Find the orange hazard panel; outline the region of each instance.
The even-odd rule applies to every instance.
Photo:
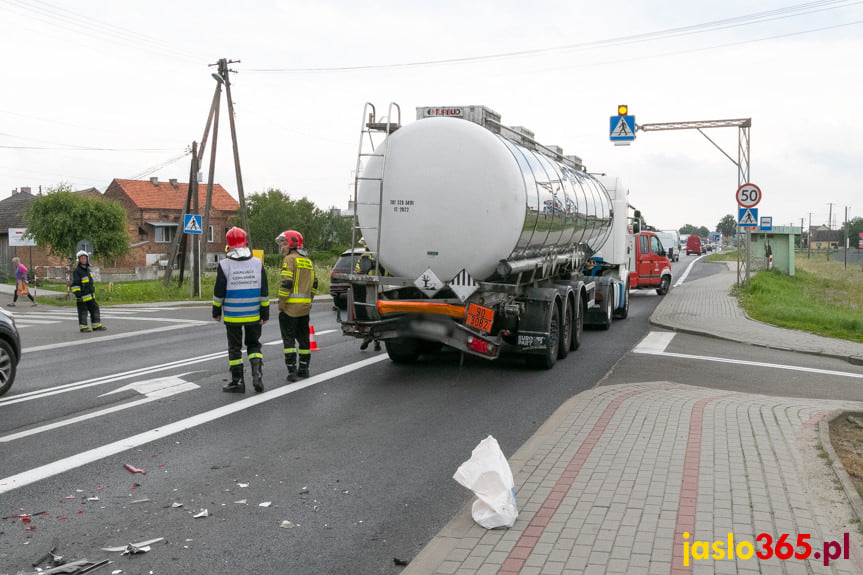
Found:
[[[378,308],[381,313],[419,313],[439,315],[445,315],[458,318],[464,317],[465,311],[464,307],[441,303],[429,302],[397,301],[388,301],[378,300]]]
[[[472,303],[469,305],[465,323],[470,327],[472,327],[482,332],[490,332],[493,323],[494,313],[492,309]]]

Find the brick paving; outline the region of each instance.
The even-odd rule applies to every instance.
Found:
[[[515,478],[519,515],[512,529],[488,531],[473,522],[468,504],[402,572],[406,575],[468,575],[683,574],[863,573],[863,544],[857,516],[831,465],[827,464],[819,430],[833,413],[863,409],[863,403],[738,393],[668,382],[643,382],[599,387],[576,395],[563,405],[509,461]],[[727,293],[737,276],[732,269],[673,289],[658,307],[650,321],[665,327],[739,341],[744,333],[752,344],[840,357],[863,356],[863,346],[777,328],[749,320]],[[808,534],[812,551],[808,559],[761,559],[750,554],[760,548],[759,533],[778,539],[788,533],[789,548],[774,542],[776,550],[803,552],[796,536]],[[825,543],[834,541],[850,555],[825,562]]]

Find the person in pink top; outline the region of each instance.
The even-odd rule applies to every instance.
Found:
[[[33,306],[37,305],[31,293],[30,295],[27,278],[28,272],[26,267],[21,263],[19,258],[17,256],[11,260],[17,266],[16,271],[16,288],[14,294],[13,301],[7,305],[10,307],[14,307],[19,296],[20,295],[26,295],[31,301]]]

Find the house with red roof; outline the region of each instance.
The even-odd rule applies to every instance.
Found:
[[[144,266],[156,266],[167,261],[176,235],[183,233],[184,208],[190,185],[171,178],[168,182],[161,182],[155,177],[148,180],[136,180],[114,179],[104,193],[104,197],[121,202],[127,211],[127,229],[130,240],[131,253],[116,264],[118,268],[136,268]],[[208,265],[214,265],[225,254],[226,232],[230,227],[229,220],[239,214],[239,203],[218,183],[213,188],[208,228],[200,235],[202,250],[206,252]],[[198,214],[203,214],[205,208],[207,184],[198,184]]]

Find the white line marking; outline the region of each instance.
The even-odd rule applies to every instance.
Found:
[[[660,351],[661,352],[654,351],[647,347],[643,349],[639,349],[640,346],[633,349],[634,353],[657,355],[661,355],[664,357],[674,357],[684,359],[691,359],[724,363],[743,365],[773,369],[779,369],[812,373],[852,378],[863,379],[863,374],[822,369],[769,363],[744,360],[722,358],[709,356],[692,355]]]
[[[126,333],[95,337],[88,333],[80,334],[83,339],[79,340],[26,348],[22,349],[22,354],[83,345],[99,341],[123,339],[137,336],[145,334],[155,333],[180,329],[190,329],[199,325],[192,325],[181,324],[166,326],[144,330],[140,330]],[[202,322],[200,325],[208,324],[211,322]]]
[[[263,393],[205,412],[132,436],[52,462],[42,466],[0,479],[0,495],[35,482],[140,446],[227,416],[352,372],[388,359],[385,353],[311,377],[306,380]]]
[[[699,256],[688,265],[685,271],[677,282],[672,287],[677,287],[683,284],[693,267],[695,263],[706,256],[707,254]]]
[[[325,330],[320,332],[316,332],[315,336],[323,335],[339,331],[340,330],[333,329],[329,330]],[[271,342],[261,344],[265,346],[276,345],[282,345],[284,341],[280,340],[271,341]]]
[[[675,336],[675,332],[667,332],[651,331],[633,350],[634,353],[655,354],[662,354]]]
[[[62,427],[149,403],[173,395],[200,388],[197,384],[183,380],[180,376],[170,376],[168,377],[133,383],[102,395],[106,395],[130,389],[134,389],[144,394],[147,397],[82,415],[69,418],[49,424],[0,437],[0,443],[9,442],[43,432]]]

